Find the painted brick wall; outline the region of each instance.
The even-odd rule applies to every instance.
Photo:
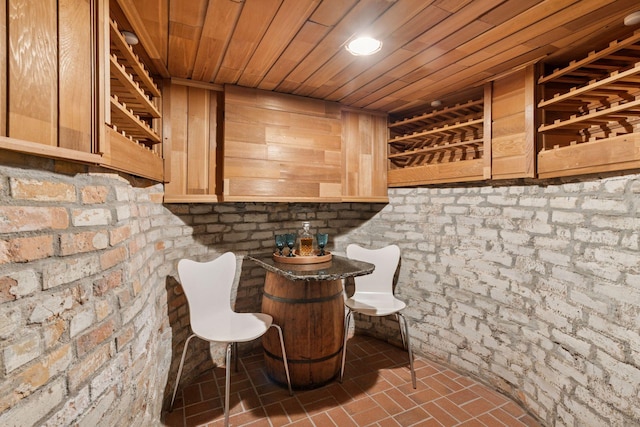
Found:
[[[382,206],[341,204],[272,204],[162,205],[162,186],[100,169],[0,151],[0,351],[0,426],[63,425],[159,425],[162,409],[171,397],[181,352],[189,332],[188,307],[177,279],[176,264],[182,258],[209,260],[230,249],[239,256],[234,306],[237,311],[260,311],[264,270],[243,260],[245,253],[272,251],[275,231],[296,231],[304,220],[311,220],[337,240],[375,215]],[[183,379],[184,383],[224,359],[222,346],[209,346],[201,340],[192,340]],[[261,345],[258,340],[240,349]]]
[[[264,271],[241,257],[248,253],[272,250],[273,233],[297,229],[304,219],[331,235],[330,250],[341,254],[349,241],[377,247],[396,241],[403,250],[397,293],[410,304],[407,312],[416,351],[444,361],[491,384],[519,400],[548,425],[637,425],[640,421],[640,236],[640,175],[559,182],[390,190],[391,204],[283,204],[253,203],[161,205],[162,186],[101,170],[2,152],[0,170],[0,425],[157,425],[171,392],[179,358],[188,332],[188,310],[174,270],[179,258],[210,259],[229,249],[240,257],[234,307],[241,312],[259,310]],[[222,348],[194,340],[185,370],[186,381],[222,360]],[[389,320],[359,320],[358,329],[397,343],[397,324]]]
[[[397,293],[410,304],[407,311],[417,352],[434,356],[493,385],[519,400],[548,425],[569,426],[640,426],[640,174],[609,178],[491,186],[406,189],[392,190],[390,204],[377,216],[352,234],[351,239],[375,246],[392,241],[400,242],[402,256]],[[397,325],[387,322],[369,325],[370,332],[383,337],[397,335]]]

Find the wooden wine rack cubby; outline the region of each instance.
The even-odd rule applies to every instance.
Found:
[[[114,168],[144,176],[157,180],[163,180],[162,140],[161,135],[161,91],[147,69],[123,36],[116,21],[110,18],[109,23],[110,46],[109,65],[110,69],[109,92],[109,107],[110,115],[107,121],[108,128],[106,132],[108,143],[102,153],[108,165]]]
[[[389,125],[388,154],[388,183],[389,187],[450,182],[460,182],[481,180],[485,178],[483,173],[485,148],[487,144],[484,128],[485,100],[482,95],[479,98],[412,117],[391,121]]]
[[[544,178],[640,168],[640,31],[623,40],[611,42],[605,49],[592,52],[582,59],[574,61],[539,78],[538,82],[541,99],[538,104],[541,121],[538,131],[540,135],[540,149],[538,153],[538,176]]]

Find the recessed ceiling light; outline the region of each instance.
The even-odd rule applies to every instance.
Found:
[[[632,26],[637,24],[640,23],[640,11],[636,11],[628,15],[624,18],[624,25],[627,26]]]
[[[370,55],[380,51],[383,43],[379,40],[375,39],[371,37],[358,37],[347,44],[346,48],[352,55],[359,56]]]

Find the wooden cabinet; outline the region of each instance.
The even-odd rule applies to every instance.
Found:
[[[369,202],[388,202],[386,159],[386,142],[388,133],[387,126],[387,115],[364,111],[347,109],[343,109],[341,114],[342,128],[342,145],[343,153],[342,166],[343,170],[342,177],[342,201]]]
[[[488,104],[482,92],[477,98],[448,107],[433,110],[410,118],[392,119],[389,125],[388,154],[388,183],[390,187],[452,182],[461,182],[482,180],[489,177],[485,175],[490,161],[487,150],[491,142],[485,131],[485,117]]]
[[[163,176],[160,97],[160,90],[131,47],[124,41],[118,24],[109,15],[114,13],[125,21],[119,2],[103,0],[66,0],[61,2],[49,1],[9,0],[0,4],[0,81],[8,90],[0,90],[0,148],[49,157],[100,165],[160,181]]]
[[[485,99],[491,99],[491,106],[489,113],[491,147],[490,156],[491,160],[490,177],[495,180],[531,177],[535,177],[535,89],[535,67],[530,65],[493,81],[491,85],[491,94],[486,94]]]
[[[342,149],[340,104],[331,102],[229,85],[225,86],[224,153],[223,165],[224,187],[224,201],[311,201],[342,201]]]
[[[96,142],[93,127],[95,120],[94,107],[95,99],[93,89],[96,78],[94,59],[94,26],[99,22],[100,14],[85,0],[70,0],[62,2],[36,2],[25,0],[8,0],[0,5],[0,84],[4,85],[0,93],[0,148],[15,150],[55,158],[66,158],[98,164],[99,156],[92,154]]]
[[[199,84],[178,80],[174,80],[164,83],[164,128],[165,144],[164,149],[168,159],[164,200],[168,203],[197,202],[216,202],[221,200],[222,193],[221,170],[220,166],[222,159],[222,120],[223,98],[222,88],[213,85]]]
[[[105,121],[108,126],[105,136],[100,142],[99,150],[102,155],[102,165],[161,181],[164,175],[163,170],[161,127],[161,91],[138,56],[134,52],[131,45],[127,43],[116,21],[111,18],[108,23],[110,44],[108,64],[109,78],[104,85],[109,97],[109,107],[105,115]]]
[[[166,203],[231,201],[314,202],[387,202],[386,167],[386,115],[357,109],[343,109],[339,104],[308,98],[234,86],[222,87],[173,78],[164,84],[164,124],[165,152],[168,159],[165,192]]]
[[[501,77],[490,83],[486,84],[477,98],[452,106],[426,112],[421,115],[393,121],[389,124],[389,187],[429,184],[535,177],[535,67],[531,65]]]
[[[541,77],[538,82],[541,99],[539,104],[541,123],[538,129],[540,136],[540,150],[538,154],[538,175],[542,178],[640,168],[640,31],[624,40],[611,42],[605,49],[592,52],[586,57],[551,71]]]

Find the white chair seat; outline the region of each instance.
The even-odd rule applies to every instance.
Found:
[[[260,337],[267,331],[272,324],[273,320],[270,315],[261,313],[236,313],[235,312],[222,314],[216,313],[208,313],[199,319],[202,324],[197,330],[196,336],[202,339],[206,340],[226,343],[231,342],[246,342],[251,341]]]
[[[361,292],[357,292],[351,297],[345,300],[345,305],[350,309],[355,312],[361,313],[370,316],[384,316],[396,313],[406,307],[406,304],[402,301],[387,293]]]

